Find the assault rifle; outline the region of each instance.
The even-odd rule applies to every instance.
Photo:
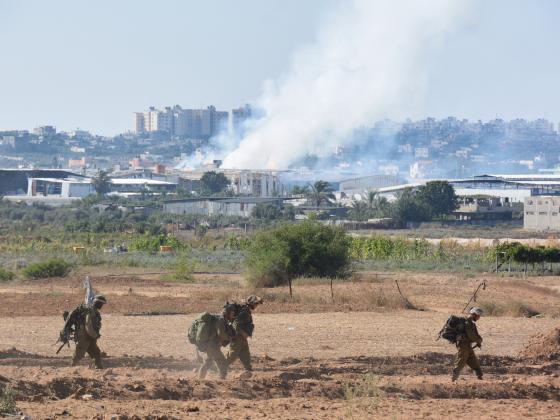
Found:
[[[74,329],[70,319],[70,314],[67,310],[63,314],[63,318],[65,322],[64,327],[60,333],[57,342],[54,344],[62,343],[56,352],[56,354],[60,354],[59,353],[66,344],[70,348],[70,340],[74,338]]]

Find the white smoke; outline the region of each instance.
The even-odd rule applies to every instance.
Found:
[[[284,169],[298,159],[310,155],[325,156],[334,152],[337,146],[343,146],[352,142],[352,133],[358,128],[371,125],[377,120],[385,118],[403,118],[416,108],[424,92],[426,73],[425,61],[465,11],[464,0],[355,0],[341,4],[330,16],[320,30],[314,43],[298,51],[287,75],[276,82],[267,82],[264,93],[256,105],[263,110],[264,117],[250,122],[251,129],[234,150],[225,157],[224,168],[253,168]]]

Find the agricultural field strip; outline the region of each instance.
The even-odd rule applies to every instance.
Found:
[[[436,342],[434,338],[446,317],[446,313],[406,311],[387,313],[356,312],[350,313],[282,314],[259,314],[255,315],[256,331],[251,344],[255,356],[267,356],[277,359],[292,357],[308,357],[325,358],[357,356],[406,356],[428,352],[452,353],[455,348],[441,340]],[[195,315],[151,316],[129,317],[105,314],[100,345],[109,355],[164,356],[190,359],[195,357],[194,348],[186,343],[186,329]],[[0,349],[16,348],[21,351],[53,357],[55,352],[54,342],[63,323],[58,316],[3,318],[0,324]],[[482,354],[503,355],[516,355],[531,335],[548,330],[557,324],[558,320],[550,319],[490,317],[482,320],[479,328],[485,339]],[[63,356],[67,357],[71,354],[65,349]]]

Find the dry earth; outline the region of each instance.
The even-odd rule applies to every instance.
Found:
[[[70,350],[65,349],[56,357],[54,344],[62,323],[60,312],[77,304],[83,296],[79,276],[48,281],[0,285],[0,350],[0,388],[8,385],[17,391],[19,408],[34,419],[75,418],[284,418],[485,418],[560,418],[560,360],[553,351],[543,358],[533,352],[530,358],[518,356],[532,336],[558,326],[559,278],[509,278],[485,277],[489,287],[480,293],[480,300],[507,307],[514,301],[538,308],[542,317],[488,316],[478,322],[485,342],[480,354],[486,377],[480,382],[467,370],[456,385],[448,381],[453,347],[433,338],[450,312],[459,312],[481,278],[460,278],[449,275],[364,273],[353,283],[335,284],[333,304],[329,284],[296,285],[294,300],[290,300],[285,289],[265,290],[267,302],[255,316],[256,330],[251,346],[255,361],[255,375],[249,380],[236,380],[240,368],[237,364],[227,380],[220,381],[212,371],[207,380],[199,381],[193,372],[197,362],[193,347],[185,343],[185,332],[190,321],[202,310],[218,311],[224,300],[248,294],[239,276],[198,276],[196,284],[169,283],[136,275],[111,277],[100,273],[93,277],[94,285],[108,296],[100,345],[107,354],[105,371],[90,370],[87,361],[77,368],[69,367]],[[396,278],[407,297],[424,311],[403,310],[394,282]]]

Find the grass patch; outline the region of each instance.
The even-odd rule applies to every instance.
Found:
[[[31,264],[22,271],[25,277],[35,279],[55,277],[64,277],[70,272],[71,268],[71,264],[63,260],[57,259],[52,259],[47,261],[38,263]]]
[[[16,392],[10,387],[6,386],[0,393],[0,414],[5,415],[13,415],[17,413],[18,409],[15,401],[16,397]]]
[[[15,274],[12,272],[1,267],[0,268],[0,281],[10,281],[14,279],[15,278]]]
[[[177,259],[171,267],[171,273],[167,275],[167,279],[172,281],[188,283],[193,281],[193,274],[197,264],[188,257],[189,256],[183,255]]]
[[[368,413],[371,413],[377,407],[382,396],[382,392],[379,387],[379,377],[370,373],[368,373],[361,376],[355,383],[347,384],[344,387],[344,398],[347,404],[346,413],[348,418],[354,418],[354,413],[358,408],[361,414],[364,410]]]
[[[504,303],[488,302],[481,302],[480,307],[485,311],[485,315],[492,316],[500,316],[523,317],[529,318],[535,316],[540,315],[540,311],[523,302],[517,301],[509,301]]]

